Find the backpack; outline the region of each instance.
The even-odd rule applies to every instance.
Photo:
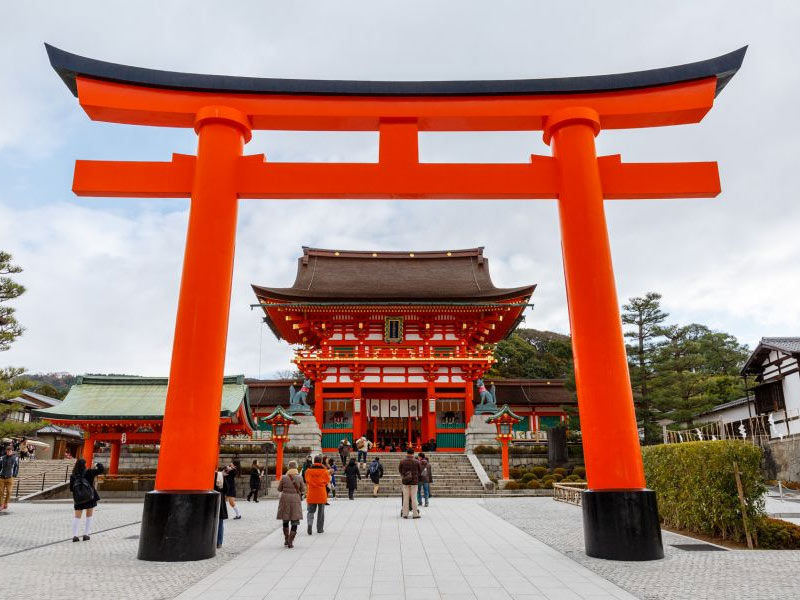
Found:
[[[92,487],[82,474],[81,476],[75,478],[72,489],[74,502],[76,505],[91,502],[94,498],[94,491]]]
[[[380,465],[380,463],[376,461],[373,461],[370,465],[368,469],[368,472],[370,476],[378,474]]]

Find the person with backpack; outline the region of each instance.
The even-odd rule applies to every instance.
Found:
[[[368,469],[368,475],[373,484],[373,497],[377,497],[378,491],[379,491],[380,481],[384,474],[383,466],[380,462],[378,457],[374,457],[374,458]]]
[[[348,492],[348,497],[350,500],[354,500],[354,493],[357,488],[358,480],[361,480],[361,474],[356,459],[351,457],[345,470],[345,474]]]
[[[19,464],[19,459],[14,453],[13,445],[9,444],[5,447],[4,455],[0,458],[0,510],[7,510],[12,493],[14,481],[18,474]]]
[[[235,513],[234,521],[242,518],[239,510],[236,504],[236,478],[240,471],[240,464],[236,461],[232,461],[226,470],[225,477],[224,475],[226,489],[225,493],[228,503]]]
[[[248,503],[252,497],[255,502],[258,503],[258,494],[263,476],[263,472],[260,468],[257,460],[253,460],[250,471],[249,484],[250,482],[250,490],[247,497]]]
[[[307,531],[308,535],[312,535],[315,514],[318,514],[317,521],[317,533],[323,533],[324,527],[324,512],[327,501],[327,486],[330,480],[330,475],[328,471],[322,463],[322,456],[314,456],[313,464],[306,470],[307,502]]]
[[[335,463],[335,460],[331,457],[323,457],[323,464],[325,464],[329,472],[331,479],[328,488],[329,499],[336,499],[336,473],[338,469]]]
[[[430,489],[430,485],[433,481],[432,470],[432,466],[430,462],[422,452],[420,452],[418,458],[420,465],[420,471],[419,482],[417,488],[417,501],[418,505],[422,505],[423,498],[425,507],[429,507]]]
[[[284,545],[291,549],[297,533],[299,522],[302,518],[302,496],[307,488],[297,469],[297,463],[289,460],[287,473],[283,475],[277,487],[280,497],[277,512],[277,519],[282,521],[284,537]]]
[[[306,472],[308,468],[312,465],[312,458],[309,454],[306,459],[302,467],[301,471],[301,475],[304,482],[305,484],[306,480]]]
[[[85,459],[81,458],[76,461],[69,482],[69,489],[73,496],[74,506],[74,515],[72,528],[73,536],[72,542],[79,542],[78,532],[83,511],[87,511],[84,527],[83,541],[89,541],[94,509],[100,498],[95,487],[95,478],[106,470],[101,463],[97,463],[94,468],[87,469]]]
[[[227,468],[223,466],[216,471],[214,479],[214,490],[220,494],[220,507],[218,517],[218,524],[216,548],[219,549],[223,545],[224,530],[224,520],[228,519],[228,514],[226,500],[227,485],[226,480]]]
[[[408,518],[409,508],[410,504],[414,519],[420,518],[416,495],[420,472],[420,465],[414,456],[414,450],[409,448],[406,453],[406,457],[398,464],[398,469],[401,476],[402,498],[403,503],[401,511],[402,518]]]
[[[358,463],[367,463],[368,453],[373,445],[366,436],[362,435],[356,442],[357,455],[358,459]]]
[[[351,446],[349,440],[343,438],[338,448],[338,452],[341,459],[342,465],[344,467],[346,466],[351,450]]]

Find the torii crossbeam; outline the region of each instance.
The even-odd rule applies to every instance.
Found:
[[[331,81],[272,79],[187,74],[138,68],[84,58],[47,46],[51,63],[92,120],[139,125],[194,128],[199,138],[197,156],[174,155],[171,162],[76,161],[73,191],[80,196],[191,197],[191,206],[156,486],[146,497],[138,557],[147,560],[195,560],[213,556],[218,498],[211,485],[217,459],[219,401],[225,354],[238,198],[557,199],[583,441],[589,488],[583,498],[585,542],[588,555],[621,560],[649,560],[663,557],[655,494],[646,489],[604,212],[603,199],[715,197],[721,191],[716,162],[627,164],[617,156],[596,157],[594,138],[602,130],[698,123],[712,107],[715,97],[740,68],[746,48],[709,60],[669,68],[602,76],[529,80],[412,82]],[[378,163],[272,163],[262,155],[242,156],[253,129],[288,130],[379,131]],[[418,162],[418,131],[510,131],[542,131],[554,154],[515,164],[446,164]]]

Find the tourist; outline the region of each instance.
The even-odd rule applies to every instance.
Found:
[[[302,496],[306,489],[305,484],[297,469],[297,463],[289,460],[287,473],[282,476],[277,489],[280,495],[277,513],[277,519],[282,521],[284,537],[284,545],[293,549],[293,542],[296,536],[299,522],[302,518]]]
[[[432,471],[432,466],[424,454],[420,452],[418,456],[418,460],[420,465],[420,469],[419,482],[417,488],[417,501],[418,505],[422,505],[423,498],[425,507],[429,507],[430,488],[430,484],[433,480]]]
[[[69,482],[69,491],[73,493],[74,509],[74,514],[72,530],[73,534],[73,542],[81,541],[78,535],[82,513],[86,510],[86,517],[84,527],[83,541],[89,541],[94,509],[100,498],[95,487],[95,478],[103,473],[105,469],[102,464],[97,463],[94,468],[87,469],[85,459],[81,458],[76,461]]]
[[[362,435],[357,441],[356,443],[358,462],[366,464],[367,462],[367,456],[369,451],[373,445],[366,437]]]
[[[326,466],[329,472],[331,479],[328,488],[329,497],[332,499],[336,499],[336,473],[338,469],[335,463],[335,460],[331,457],[324,457],[323,462]]]
[[[29,443],[27,447],[28,451],[29,460],[34,462],[35,458],[35,446]]]
[[[322,456],[314,456],[313,464],[306,470],[307,502],[307,531],[308,535],[312,534],[314,519],[314,515],[318,513],[317,520],[317,533],[323,533],[324,527],[324,512],[327,499],[326,487],[330,480],[330,476],[327,469],[322,465]]]
[[[412,449],[407,449],[406,456],[399,464],[398,469],[401,476],[402,492],[402,499],[403,503],[401,511],[401,516],[408,519],[409,507],[409,502],[412,511],[414,519],[420,518],[416,496],[416,492],[419,481],[420,469],[419,461],[414,457],[414,453]]]
[[[338,448],[339,453],[343,467],[345,467],[351,451],[351,446],[349,440],[343,438]]]
[[[305,483],[306,472],[308,468],[312,465],[312,456],[308,455],[302,467],[301,474],[303,480]]]
[[[227,482],[226,481],[227,467],[222,466],[218,468],[214,478],[214,490],[220,494],[220,507],[218,517],[218,524],[216,548],[221,548],[223,542],[224,532],[224,520],[228,519],[228,515],[226,501]]]
[[[376,497],[378,493],[380,484],[380,480],[384,473],[383,465],[380,462],[378,457],[374,457],[373,462],[369,465],[368,474],[373,484],[373,496]]]
[[[355,458],[350,458],[347,466],[345,469],[345,473],[348,492],[348,497],[350,500],[354,500],[354,493],[357,487],[358,482],[361,478],[360,470]]]
[[[238,461],[232,461],[228,466],[224,475],[226,490],[225,496],[226,495],[228,503],[235,513],[234,521],[242,518],[239,510],[236,504],[236,478],[240,470],[240,466]]]
[[[260,467],[257,460],[253,460],[250,471],[250,492],[248,493],[247,500],[249,502],[252,496],[253,500],[257,503],[259,502],[258,495],[261,485],[261,481],[264,477],[263,472]]]
[[[21,441],[18,446],[19,460],[22,461],[26,460],[28,455],[28,447],[27,438],[23,437]]]
[[[19,464],[19,459],[14,453],[13,446],[8,444],[2,457],[0,457],[0,510],[7,510],[12,493],[14,481],[18,474]]]

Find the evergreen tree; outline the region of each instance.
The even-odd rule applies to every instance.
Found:
[[[492,378],[568,378],[572,376],[573,367],[572,362],[571,340],[568,336],[552,332],[524,328],[520,328],[507,338],[499,342],[495,349],[496,362],[486,376]]]
[[[657,342],[660,336],[660,325],[669,316],[660,307],[661,294],[649,291],[645,296],[629,298],[628,304],[623,305],[622,320],[623,324],[632,327],[623,335],[632,342],[626,346],[631,382],[637,404],[637,416],[644,429],[646,444],[660,440],[660,433],[656,424],[651,395],[651,381],[654,376],[653,369],[653,359],[658,347]]]
[[[11,263],[12,256],[8,252],[0,251],[0,304],[13,300],[25,292],[25,288],[8,276],[19,273],[23,270],[18,266]],[[14,316],[15,308],[0,305],[0,351],[8,350],[12,342],[22,334],[23,330]]]

